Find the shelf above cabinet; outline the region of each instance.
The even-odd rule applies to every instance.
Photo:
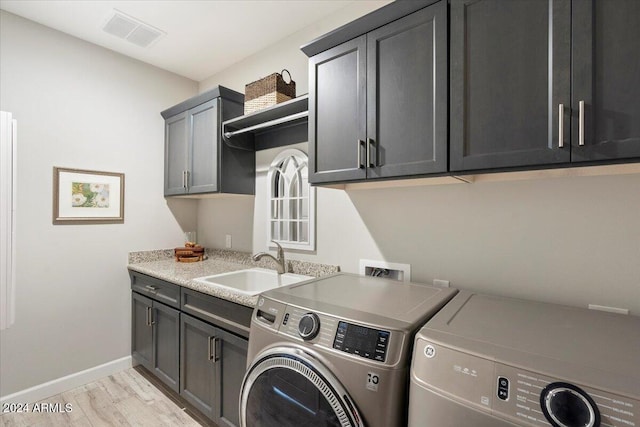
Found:
[[[293,99],[259,111],[223,122],[223,135],[229,145],[233,146],[252,147],[256,150],[271,148],[308,141],[308,94]]]

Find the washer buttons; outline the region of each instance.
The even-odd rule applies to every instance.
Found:
[[[507,378],[503,377],[498,377],[498,390],[497,394],[498,398],[505,401],[508,400],[509,396],[509,381]]]

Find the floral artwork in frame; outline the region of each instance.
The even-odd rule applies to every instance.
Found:
[[[124,223],[124,174],[116,173],[54,167],[54,176],[53,224],[87,224]]]

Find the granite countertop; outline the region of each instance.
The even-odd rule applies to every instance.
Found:
[[[176,262],[173,256],[173,250],[161,250],[129,253],[128,269],[154,277],[168,282],[250,307],[255,307],[258,296],[250,296],[231,289],[194,282],[195,278],[257,267],[273,269],[272,261],[265,258],[257,262],[253,261],[250,253],[215,249],[207,249],[206,254],[209,258],[201,262],[187,263]],[[338,266],[327,265],[293,260],[287,260],[287,272],[315,277],[319,277],[335,273],[341,270]]]

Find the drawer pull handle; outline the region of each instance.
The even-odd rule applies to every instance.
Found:
[[[585,144],[585,119],[584,115],[585,105],[585,100],[580,100],[579,103],[579,146],[584,146]]]
[[[564,145],[563,137],[564,135],[564,104],[560,103],[559,106],[559,120],[558,124],[559,134],[559,140],[558,147],[563,149]]]
[[[213,342],[215,338],[214,336],[210,336],[208,337],[207,354],[207,358],[208,360],[212,360],[214,359],[213,350]]]
[[[374,140],[371,138],[367,138],[368,145],[367,146],[367,159],[368,165],[367,167],[373,168],[378,166],[377,161],[377,147]],[[375,150],[375,152],[373,160],[372,159],[372,151]]]
[[[215,362],[219,361],[218,350],[218,346],[219,340],[218,338],[214,336],[210,336],[208,339],[208,360]]]
[[[145,289],[146,289],[151,292],[156,293],[158,289],[157,287],[149,285],[145,285]]]

